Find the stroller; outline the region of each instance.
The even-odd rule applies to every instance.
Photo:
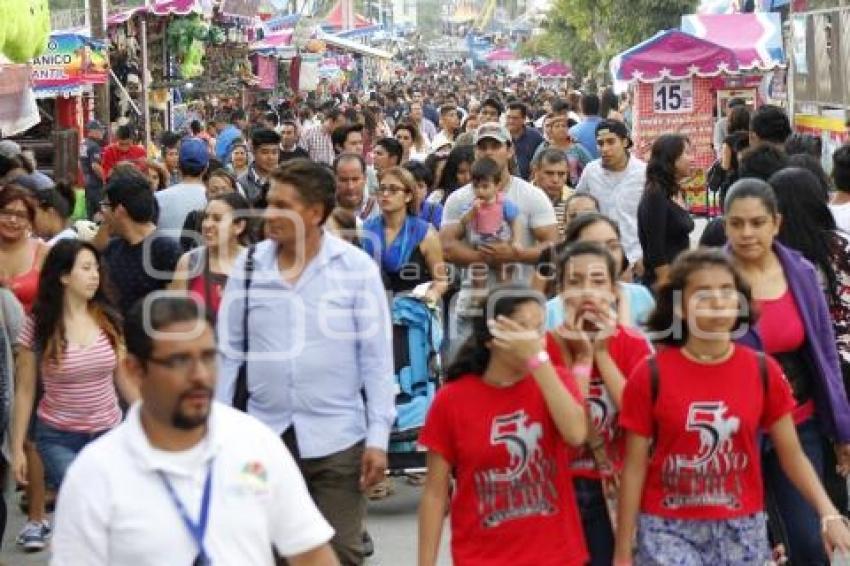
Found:
[[[443,327],[438,307],[432,307],[414,297],[405,295],[394,297],[392,305],[394,368],[397,390],[396,401],[397,417],[391,432],[388,453],[388,470],[391,475],[401,475],[426,469],[426,453],[417,446],[418,437],[441,380],[441,367],[440,350],[442,343]]]

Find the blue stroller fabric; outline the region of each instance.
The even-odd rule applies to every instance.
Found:
[[[397,398],[397,418],[394,430],[399,431],[410,430],[424,425],[426,415],[436,391],[436,376],[431,376],[430,357],[441,350],[442,338],[442,326],[437,313],[415,298],[403,296],[393,299],[392,312],[393,324],[407,328],[407,364],[398,369],[395,377],[399,388],[399,394]]]

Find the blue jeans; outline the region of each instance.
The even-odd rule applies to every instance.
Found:
[[[821,537],[819,516],[788,479],[781,468],[778,456],[770,440],[766,437],[762,454],[762,469],[765,486],[765,503],[772,522],[772,533],[775,538],[777,529],[784,531],[787,555],[791,564],[815,566],[828,564]],[[824,438],[817,421],[814,417],[797,426],[797,432],[803,451],[811,462],[819,478],[823,482],[824,472]]]
[[[58,490],[68,468],[79,453],[85,446],[106,432],[106,430],[95,433],[83,433],[59,430],[44,423],[41,419],[37,419],[35,426],[35,439],[38,451],[42,459],[48,486]]]
[[[601,481],[582,478],[577,478],[573,480],[578,507],[581,517],[585,540],[590,557],[589,565],[594,566],[609,566],[613,563],[614,540],[614,534],[603,491]]]

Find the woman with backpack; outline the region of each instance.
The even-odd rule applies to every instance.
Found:
[[[683,253],[672,265],[668,282],[660,288],[657,307],[647,324],[662,348],[638,366],[625,386],[620,423],[627,430],[625,459],[620,496],[614,565],[659,565],[676,563],[761,565],[770,560],[760,444],[762,430],[768,434],[787,477],[816,510],[823,541],[828,550],[850,551],[850,528],[825,493],[813,465],[802,450],[792,417],[796,402],[777,361],[748,347],[733,342],[733,337],[754,323],[749,286],[723,254],[709,249]],[[636,531],[636,555],[631,555]]]

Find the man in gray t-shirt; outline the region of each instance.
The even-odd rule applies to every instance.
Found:
[[[551,201],[542,190],[517,177],[511,176],[508,167],[514,152],[510,134],[504,127],[494,123],[487,123],[478,128],[475,135],[476,158],[489,157],[502,166],[502,181],[499,189],[504,192],[506,198],[514,202],[520,210],[519,220],[521,227],[521,247],[515,248],[508,242],[497,242],[474,249],[464,240],[464,229],[460,221],[463,214],[476,199],[471,185],[466,185],[451,194],[445,204],[440,235],[446,261],[464,269],[477,264],[497,266],[509,263],[519,264],[519,268],[515,270],[517,280],[528,282],[542,249],[558,239],[557,221]],[[462,289],[450,314],[453,323],[461,325],[450,327],[449,339],[456,345],[464,338],[463,322],[454,319],[464,318],[474,298],[468,277],[464,277]]]

